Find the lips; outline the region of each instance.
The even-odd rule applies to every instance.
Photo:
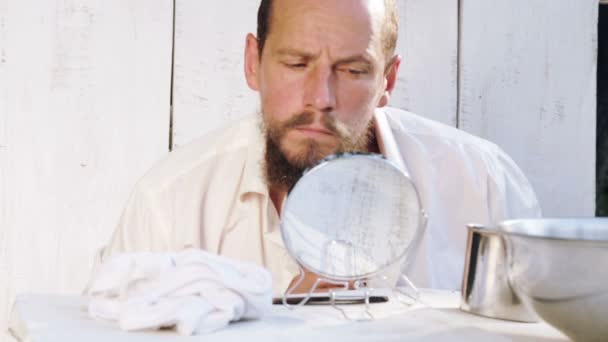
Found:
[[[295,129],[300,132],[307,135],[330,136],[334,136],[335,135],[333,132],[322,127],[312,126],[299,126],[301,127],[296,127]]]

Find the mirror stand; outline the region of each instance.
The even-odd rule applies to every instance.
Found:
[[[319,284],[323,282],[343,286],[339,289],[344,291],[349,289],[349,281],[338,281],[320,277],[316,279],[313,285],[302,299],[301,301],[296,304],[289,304],[287,301],[290,296],[294,294],[293,291],[301,284],[304,279],[305,275],[305,271],[302,267],[298,265],[299,271],[299,276],[295,283],[292,284],[283,295],[283,305],[288,308],[291,309],[302,306],[308,302],[317,288]],[[331,293],[330,295],[330,301],[331,299]]]
[[[365,308],[364,312],[365,316],[364,318],[353,318],[349,317],[345,310],[340,307],[336,302],[337,298],[336,297],[336,293],[332,288],[329,292],[330,299],[330,303],[332,307],[340,312],[346,320],[365,321],[374,320],[375,318],[371,312],[370,305],[371,289],[365,288],[365,295],[364,300]]]
[[[413,283],[405,274],[401,273],[399,277],[405,284],[405,287],[400,287],[395,285],[391,285],[388,281],[387,276],[381,276],[380,279],[385,283],[387,288],[391,288],[394,296],[400,303],[408,307],[417,303],[425,304],[420,300],[420,292],[416,286]]]
[[[294,295],[293,291],[301,284],[305,276],[305,270],[300,266],[298,266],[300,272],[298,278],[287,290],[283,295],[282,304],[286,307],[291,310],[304,305],[309,301],[317,289],[320,283],[326,283],[343,286],[342,287],[329,289],[328,293],[329,305],[341,313],[345,319],[353,321],[363,321],[374,320],[375,318],[370,309],[370,300],[374,289],[367,287],[366,282],[361,280],[356,280],[352,282],[355,290],[362,290],[364,294],[363,301],[365,305],[364,318],[352,318],[347,313],[340,305],[339,301],[342,299],[338,297],[338,291],[346,291],[350,289],[350,281],[344,281],[334,280],[318,276],[313,285],[297,304],[291,304],[287,302],[290,296]],[[401,273],[399,278],[406,284],[405,288],[389,284],[387,276],[383,275],[379,277],[385,284],[386,288],[390,288],[394,297],[404,306],[409,307],[417,303],[425,305],[420,299],[420,293],[418,289],[409,279],[405,274]]]
[[[284,306],[291,309],[307,304],[326,304],[341,312],[346,319],[357,320],[344,305],[351,304],[365,304],[365,320],[374,319],[369,303],[384,302],[389,297],[407,307],[419,302],[420,296],[417,289],[405,275],[400,275],[399,288],[394,280],[397,266],[401,267],[414,252],[426,224],[426,216],[414,183],[400,166],[380,155],[370,154],[346,153],[329,157],[306,171],[288,193],[283,206],[281,220],[281,234],[286,249],[300,267],[300,274],[283,294],[282,302]],[[320,294],[323,283],[338,285]],[[381,287],[376,288],[371,280],[377,280]],[[356,312],[360,313],[362,306],[356,305]],[[376,295],[385,289],[389,291],[383,295]],[[294,293],[304,287],[304,293]]]

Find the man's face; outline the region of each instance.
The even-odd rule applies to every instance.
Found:
[[[364,150],[367,146],[367,137],[370,131],[374,108],[385,105],[387,101],[388,91],[385,69],[388,61],[382,49],[381,25],[384,18],[383,1],[373,0],[274,0],[270,29],[261,58],[257,55],[257,42],[252,36],[248,37],[246,53],[246,77],[251,88],[260,92],[263,119],[267,137],[291,165],[300,168],[305,168],[332,153],[354,150]]]

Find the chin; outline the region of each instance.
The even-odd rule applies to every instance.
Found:
[[[307,139],[307,140],[299,143],[291,148],[283,149],[283,152],[289,162],[294,166],[301,168],[307,168],[313,166],[326,157],[337,152],[338,148],[336,146],[325,144],[321,144],[313,139]]]

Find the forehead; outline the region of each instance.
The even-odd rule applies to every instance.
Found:
[[[286,45],[304,49],[328,49],[336,53],[360,53],[364,51],[376,54],[381,46],[381,26],[384,19],[384,8],[382,0],[274,0],[268,43],[276,48],[280,48]]]

